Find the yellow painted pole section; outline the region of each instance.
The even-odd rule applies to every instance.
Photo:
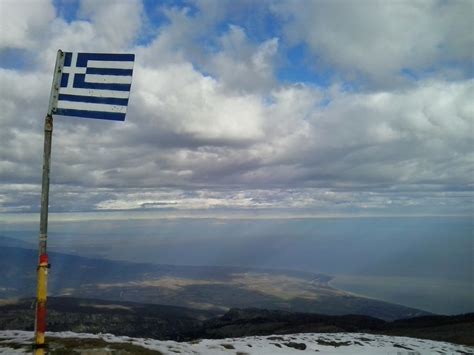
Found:
[[[47,290],[47,280],[49,264],[48,263],[48,256],[49,255],[45,254],[40,255],[38,268],[37,275],[38,284],[37,285],[37,295],[36,314],[35,351],[35,355],[41,355],[45,354],[45,342],[46,320],[46,312]]]

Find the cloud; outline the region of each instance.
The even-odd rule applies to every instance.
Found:
[[[468,185],[472,179],[465,169],[471,165],[473,157],[471,153],[472,139],[473,107],[469,99],[473,92],[473,82],[469,80],[457,83],[425,82],[412,89],[395,92],[381,92],[373,94],[347,94],[337,95],[328,107],[314,117],[313,131],[315,135],[317,157],[316,161],[322,161],[326,152],[333,160],[328,167],[338,178],[346,176],[350,180],[356,181],[359,177],[367,181],[420,183],[428,181],[447,184],[454,183]]]
[[[11,0],[3,0],[0,4],[0,50],[5,48],[26,49],[34,46],[36,42],[46,35],[50,21],[54,20],[55,14],[55,9],[51,0],[23,0],[19,1]]]
[[[228,94],[223,91],[221,84],[211,77],[202,74],[194,69],[190,63],[183,63],[154,68],[138,68],[134,83],[135,95],[134,93],[135,104],[142,112],[138,122],[140,131],[150,132],[164,130],[180,136],[203,141],[221,140],[238,141],[255,140],[262,136],[260,124],[263,118],[259,98],[253,95],[241,94]]]
[[[313,1],[305,2],[288,0],[271,4],[273,11],[285,20],[284,33],[293,44],[305,43],[313,54],[313,69],[320,70],[335,68],[342,71],[343,76],[346,80],[365,79],[371,86],[388,88],[406,84],[407,78],[403,74],[407,72],[423,77],[425,71],[432,71],[447,74],[446,67],[447,63],[461,77],[472,76],[472,49],[474,45],[472,18],[473,4],[470,0],[449,2],[435,1],[422,1],[400,2],[375,0],[342,2],[338,1]]]
[[[27,51],[37,48],[36,62],[26,70],[21,68],[0,69],[1,92],[0,211],[34,211],[38,210],[42,152],[42,125],[50,88],[52,69],[57,48],[106,51],[133,51],[137,55],[128,117],[124,123],[56,117],[53,141],[52,179],[52,211],[73,211],[131,209],[169,211],[278,211],[291,214],[358,213],[469,213],[469,200],[472,196],[473,138],[473,108],[474,81],[468,78],[448,79],[435,75],[396,87],[383,84],[386,78],[396,76],[402,63],[418,63],[412,67],[430,68],[428,50],[434,42],[420,47],[420,54],[406,50],[402,38],[392,38],[401,49],[391,53],[398,56],[384,63],[384,56],[369,58],[360,48],[352,67],[343,48],[346,32],[354,27],[363,33],[354,33],[355,39],[374,47],[383,36],[373,32],[379,27],[382,35],[392,20],[378,24],[371,17],[366,24],[352,23],[336,32],[342,47],[331,47],[325,60],[343,69],[345,76],[350,70],[370,76],[376,86],[364,91],[350,90],[336,81],[327,88],[308,84],[279,82],[274,74],[285,49],[299,41],[313,41],[314,25],[292,13],[301,6],[290,1],[275,4],[272,11],[288,11],[285,35],[277,39],[273,33],[261,40],[254,39],[244,25],[228,23],[218,32],[215,27],[228,16],[228,8],[220,3],[199,2],[195,10],[174,7],[160,9],[169,21],[157,27],[155,37],[146,44],[133,44],[143,30],[143,5],[139,2],[84,2],[80,4],[79,19],[67,21],[59,17],[52,18],[37,40],[28,44]],[[339,16],[340,7],[323,2],[320,16]],[[106,29],[107,9],[118,19]],[[451,55],[461,62],[466,55],[459,47]],[[329,44],[317,37],[313,51]],[[404,8],[409,19],[413,11],[420,16],[410,3]],[[202,35],[209,39],[210,47],[200,48]],[[445,39],[453,35],[443,30],[435,33]],[[127,33],[119,36],[113,35],[122,25]],[[438,9],[434,5],[417,3],[420,8]],[[210,6],[215,17],[199,11]],[[447,13],[451,14],[457,6],[447,4]],[[373,14],[385,11],[381,2]],[[394,34],[401,28],[393,19]],[[314,10],[310,1],[307,14]],[[438,64],[445,59],[435,55]]]
[[[140,31],[142,22],[144,21],[143,14],[143,6],[140,0],[115,1],[109,0],[96,1],[92,0],[82,0],[80,8],[80,14],[85,17],[90,18],[96,33],[106,41],[111,48],[128,48],[137,37]]]
[[[256,48],[250,44],[243,29],[235,25],[231,25],[228,32],[221,36],[219,43],[222,49],[211,58],[209,64],[205,66],[206,70],[217,77],[223,85],[233,90],[255,91],[256,90],[267,90],[274,86],[274,68],[273,64],[274,58],[278,49],[278,38],[272,38],[258,45]]]

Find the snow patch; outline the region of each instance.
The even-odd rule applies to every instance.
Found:
[[[126,343],[140,346],[147,349],[160,351],[165,354],[204,354],[208,355],[237,353],[265,355],[318,353],[325,354],[365,354],[369,355],[384,354],[431,354],[435,353],[454,354],[474,354],[474,348],[450,343],[404,337],[389,336],[358,333],[308,333],[219,339],[205,339],[186,342],[167,341],[123,336],[117,336],[110,334],[96,334],[65,332],[47,332],[47,337],[62,338],[101,339],[109,343]],[[7,330],[0,332],[0,354],[18,354],[31,353],[32,332]],[[12,349],[13,345],[22,347],[19,349]]]

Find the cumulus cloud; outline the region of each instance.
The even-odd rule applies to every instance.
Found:
[[[260,125],[263,119],[259,97],[252,95],[225,94],[219,82],[196,71],[190,63],[168,65],[157,68],[146,68],[138,69],[134,85],[136,84],[135,105],[140,107],[143,113],[137,122],[139,130],[150,132],[162,130],[169,131],[175,135],[188,136],[192,139],[204,141],[233,141],[255,140],[263,136]]]
[[[219,41],[222,49],[215,55],[211,59],[206,68],[210,73],[215,75],[220,81],[224,85],[234,90],[240,90],[251,91],[269,89],[274,85],[273,61],[278,48],[278,39],[274,38],[267,40],[256,47],[251,45],[247,39],[245,32],[241,27],[231,25],[228,32],[221,36]]]
[[[26,49],[35,46],[36,42],[44,37],[48,29],[49,23],[55,18],[55,9],[51,0],[23,0],[19,1],[13,0],[5,0],[0,2],[0,50],[5,48]]]
[[[270,5],[272,10],[285,15],[283,36],[279,38],[272,34],[260,41],[249,37],[250,28],[228,22],[221,32],[214,28],[228,16],[228,2],[197,2],[195,10],[174,7],[160,9],[169,21],[156,29],[156,34],[147,44],[135,45],[134,40],[143,32],[144,11],[141,2],[102,2],[82,1],[78,19],[69,22],[55,15],[42,31],[51,35],[35,37],[25,48],[40,48],[35,65],[26,70],[19,68],[0,68],[1,147],[0,152],[0,211],[37,211],[39,204],[42,150],[42,120],[46,109],[56,48],[90,51],[133,51],[137,55],[128,117],[124,123],[56,117],[53,144],[52,181],[52,211],[155,209],[161,211],[220,211],[255,210],[294,214],[355,213],[470,213],[468,200],[472,198],[473,136],[473,80],[465,77],[448,80],[435,74],[400,86],[386,85],[385,78],[397,76],[402,68],[430,69],[433,58],[438,64],[449,57],[427,50],[457,34],[464,25],[451,16],[449,30],[439,30],[433,18],[441,5],[433,3],[378,4],[364,25],[352,18],[336,32],[332,23],[324,32],[319,26],[360,4],[362,13],[365,3],[347,3],[347,7],[321,2],[318,16],[311,23],[305,16],[316,11],[315,2],[308,2],[306,11],[294,13],[302,5],[288,1]],[[345,71],[362,73],[378,84],[367,91],[348,90],[336,81],[326,89],[318,85],[279,82],[276,73],[284,49],[305,40],[317,56]],[[398,34],[407,23],[399,24],[398,17],[412,23],[412,17],[427,19],[414,30],[423,33],[433,26],[436,38],[414,50],[406,32]],[[454,40],[450,56],[465,64],[468,56],[460,44]],[[382,55],[382,38],[391,38],[391,46],[399,46]],[[463,3],[443,5],[447,14],[457,13]],[[208,36],[212,48],[202,48],[201,36]],[[116,21],[106,27],[108,12],[115,14]],[[457,40],[465,44],[473,39],[464,33]],[[345,47],[350,31],[357,42]],[[388,19],[385,11],[405,14]],[[199,11],[206,8],[215,16]]]
[[[472,49],[474,45],[472,18],[473,4],[470,0],[449,2],[435,1],[381,1],[377,0],[359,1],[290,1],[272,3],[272,10],[286,20],[284,31],[289,40],[295,44],[302,43],[308,46],[313,54],[314,68],[321,65],[324,69],[335,67],[343,71],[346,79],[361,77],[377,87],[393,87],[405,84],[404,71],[413,74],[423,75],[425,71],[436,71],[453,74],[454,70],[458,76],[472,75]],[[451,63],[452,71],[446,70],[446,63]]]
[[[122,0],[118,1],[106,0],[99,1],[89,0],[82,0],[80,8],[80,14],[85,17],[90,18],[94,28],[95,32],[105,39],[111,48],[126,48],[131,45],[133,40],[137,37],[140,31],[141,24],[144,20],[142,15],[143,6],[140,0]]]

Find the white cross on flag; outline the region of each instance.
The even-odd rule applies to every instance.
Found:
[[[111,120],[124,121],[128,104],[132,79],[134,60],[134,54],[79,53],[64,52],[64,59],[57,97],[57,101],[53,103],[52,113],[60,115]]]

